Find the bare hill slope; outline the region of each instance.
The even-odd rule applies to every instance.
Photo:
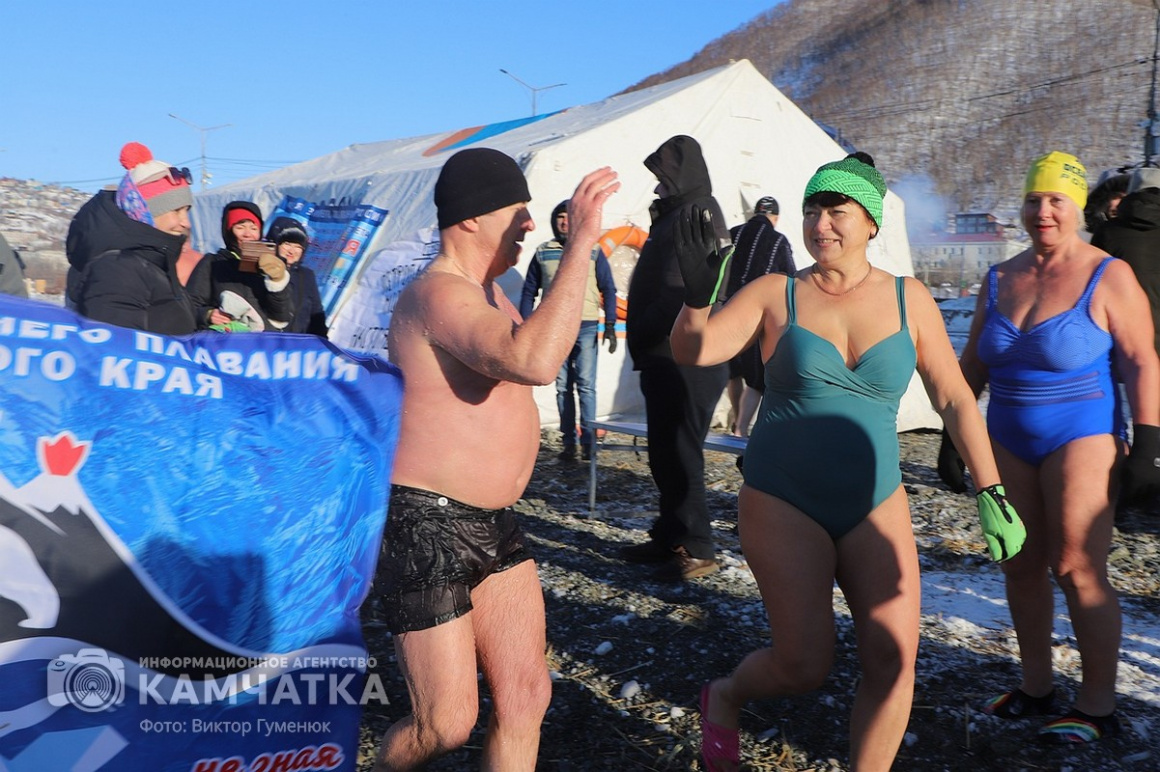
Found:
[[[709,44],[689,60],[632,86],[632,90],[746,58],[817,121],[839,130],[843,139],[874,155],[890,182],[916,175],[928,175],[951,209],[1011,212],[1017,204],[1023,175],[1031,159],[1053,148],[1076,153],[1085,163],[1093,180],[1103,169],[1144,161],[1144,131],[1139,124],[1147,118],[1158,12],[1149,0],[1040,0],[1012,3],[1001,0],[790,0]]]

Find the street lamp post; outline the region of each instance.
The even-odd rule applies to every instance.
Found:
[[[210,131],[231,126],[233,124],[225,124],[212,127],[204,128],[197,125],[170,112],[169,116],[182,122],[196,130],[200,133],[200,145],[201,153],[200,157],[201,167],[201,177],[200,175],[201,189],[203,192],[212,175],[208,172],[206,154],[206,134]]]
[[[559,83],[547,86],[539,87],[534,87],[525,82],[504,68],[500,68],[499,71],[508,76],[530,91],[531,95],[532,113],[532,117],[537,116],[537,96],[538,92],[558,87],[568,85],[565,83]]]

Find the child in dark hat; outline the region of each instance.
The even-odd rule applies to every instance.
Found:
[[[305,225],[290,217],[279,217],[273,221],[267,234],[267,240],[275,244],[276,253],[288,266],[290,278],[290,292],[294,301],[295,315],[285,332],[307,333],[326,338],[328,334],[325,311],[320,296],[316,275],[312,269],[303,265],[302,259],[309,245],[309,236]]]

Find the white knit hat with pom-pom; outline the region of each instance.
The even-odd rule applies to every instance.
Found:
[[[136,142],[131,142],[124,145],[120,153],[120,163],[128,171],[118,188],[117,205],[134,219],[152,224],[152,219],[180,208],[192,205],[191,175],[187,169],[177,169],[162,161],[155,159],[148,147]],[[149,213],[147,218],[144,209]]]

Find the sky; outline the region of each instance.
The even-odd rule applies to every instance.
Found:
[[[188,0],[170,3],[144,3],[121,0],[0,0],[0,177],[34,179],[94,191],[124,174],[117,157],[123,144],[133,140],[149,146],[156,158],[193,170],[195,189],[200,189],[202,142],[212,185],[221,185],[342,149],[351,144],[425,135],[531,116],[533,93],[538,114],[599,101],[693,55],[708,43],[777,5],[780,0],[594,0],[583,3],[523,0],[345,0],[341,2]]]

